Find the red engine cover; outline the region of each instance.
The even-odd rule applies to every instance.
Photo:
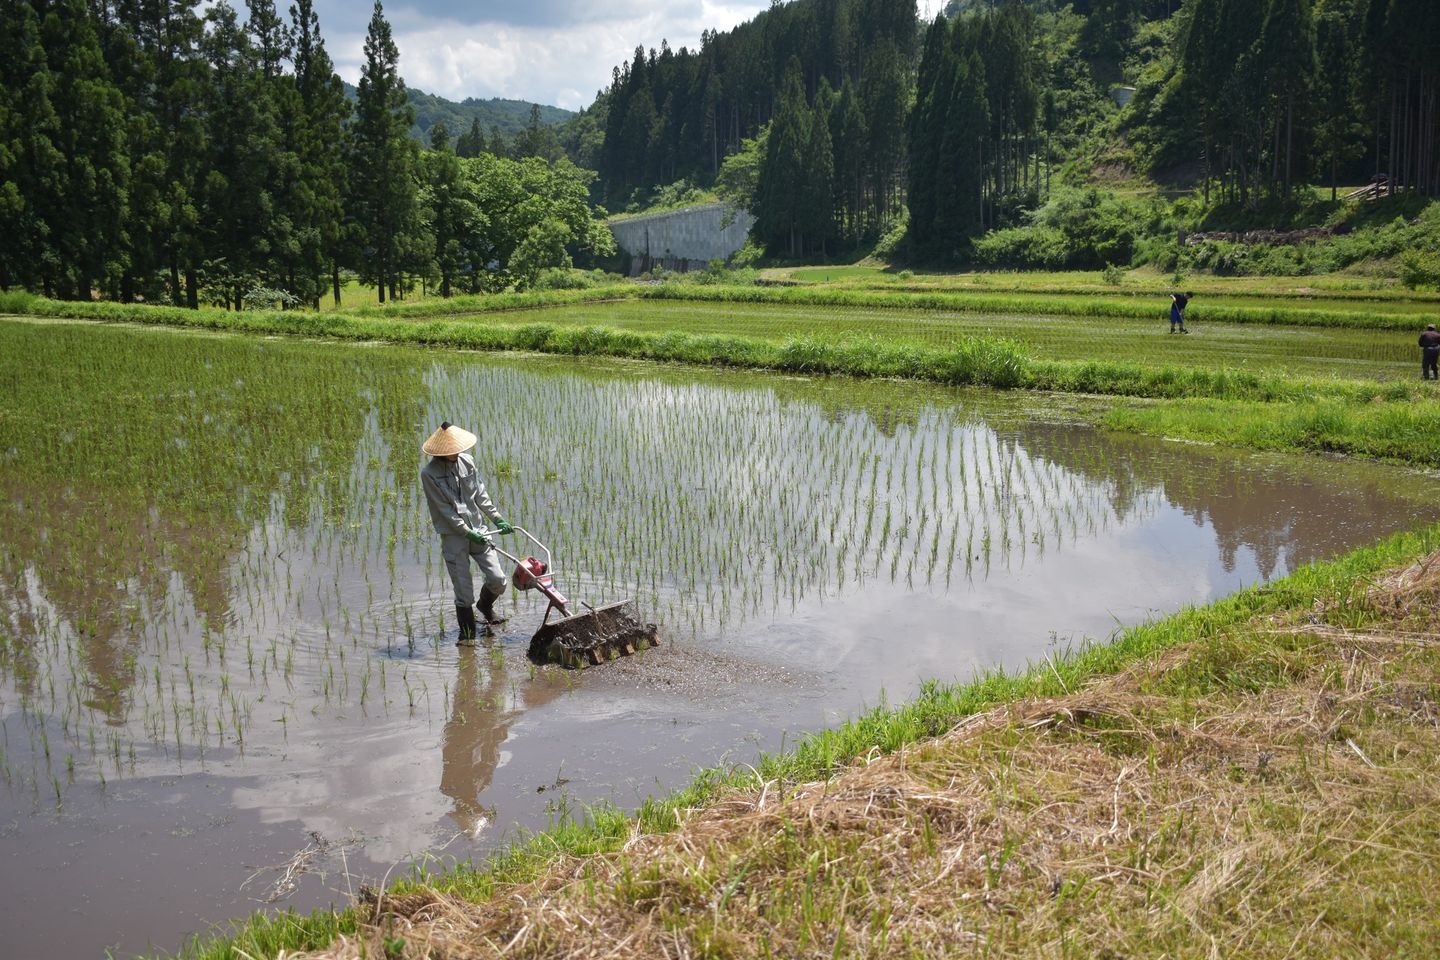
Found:
[[[550,578],[542,576],[547,573],[547,568],[544,562],[534,557],[525,557],[516,567],[512,576],[512,582],[517,589],[524,590],[534,589],[536,585],[536,580],[542,578],[542,582],[548,587],[550,583]]]

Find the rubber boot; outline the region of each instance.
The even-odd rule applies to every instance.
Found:
[[[494,601],[498,598],[498,594],[493,594],[488,586],[484,586],[481,590],[476,606],[484,622],[488,624],[499,624],[506,621],[506,617],[494,611]]]
[[[464,646],[474,645],[477,627],[475,613],[468,605],[456,605],[456,616],[459,627],[457,645]]]

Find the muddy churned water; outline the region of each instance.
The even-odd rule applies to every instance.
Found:
[[[0,321],[0,927],[5,957],[61,957],[178,949],[189,936],[250,910],[342,904],[357,887],[423,865],[467,860],[597,800],[628,807],[684,783],[698,766],[744,762],[883,701],[911,697],[925,678],[964,679],[995,665],[1017,666],[1129,624],[1212,599],[1431,518],[1417,476],[1379,467],[1251,455],[1104,434],[1066,421],[1059,401],[839,380],[819,381],[417,350],[255,340],[91,326]],[[456,649],[450,588],[418,489],[419,442],[444,418],[479,432],[478,462],[502,511],[554,545],[560,589],[596,604],[632,596],[661,631],[661,648],[580,673],[531,665],[524,653],[544,607],[533,594],[504,597],[509,623],[475,649]]]

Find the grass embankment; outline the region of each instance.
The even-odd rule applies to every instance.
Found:
[[[317,956],[929,956],[976,948],[990,955],[1213,955],[1216,950],[1253,957],[1424,955],[1440,934],[1432,893],[1440,879],[1440,693],[1440,530],[1439,526],[1408,534],[1210,605],[1125,631],[1111,643],[958,686],[931,685],[913,704],[878,710],[751,767],[709,773],[672,798],[647,802],[634,819],[609,810],[536,836],[484,867],[409,880],[340,914],[254,918],[231,939],[195,945],[186,956],[207,960],[318,950]]]
[[[1335,453],[1440,467],[1440,401],[1360,404],[1332,401],[1274,404],[1234,401],[1191,400],[1150,405],[1125,405],[1108,410],[1101,418],[1102,425],[1114,430],[1266,450],[1300,450],[1323,453]]]
[[[1169,296],[1146,298],[1092,294],[1057,295],[1004,292],[857,289],[839,286],[793,287],[744,287],[669,284],[638,288],[640,297],[656,299],[920,310],[946,310],[988,313],[1164,321],[1168,314]],[[1389,312],[1381,304],[1367,310],[1314,308],[1289,302],[1244,306],[1195,302],[1186,314],[1198,321],[1281,326],[1334,327],[1371,330],[1417,331],[1423,328],[1414,312]]]
[[[333,312],[242,312],[50,301],[21,294],[0,295],[0,313],[154,324],[245,332],[446,345],[472,349],[521,349],[553,353],[580,353],[802,372],[904,377],[948,383],[1063,390],[1146,397],[1199,396],[1263,400],[1323,396],[1399,400],[1428,394],[1406,382],[1379,386],[1363,378],[1351,383],[1271,377],[1250,371],[1170,360],[1175,351],[1193,350],[1185,338],[1144,337],[1145,348],[1118,348],[1115,339],[1105,343],[1100,331],[1078,331],[1070,339],[1078,352],[1098,348],[1098,356],[1080,360],[1034,359],[1015,338],[992,335],[1004,326],[968,327],[951,317],[927,322],[929,333],[868,314],[842,314],[823,321],[814,314],[797,328],[811,335],[795,337],[785,314],[756,312],[751,302],[684,296],[680,299],[717,304],[707,321],[655,311],[634,315],[637,305],[620,298],[615,319],[636,329],[578,322],[569,313],[541,314],[536,322],[523,322],[526,312],[595,302],[595,291],[557,291],[453,300],[450,314],[432,316],[433,303]],[[730,319],[731,333],[703,332],[719,319]],[[1292,345],[1278,351],[1272,361],[1298,353]]]

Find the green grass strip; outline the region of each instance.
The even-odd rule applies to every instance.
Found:
[[[524,839],[477,869],[463,866],[443,873],[421,874],[399,883],[399,890],[421,882],[472,899],[485,899],[507,886],[537,877],[557,856],[579,856],[619,850],[635,826],[646,832],[668,832],[678,826],[678,812],[710,803],[729,790],[756,790],[763,782],[802,783],[831,777],[852,761],[876,751],[886,754],[945,732],[967,716],[1022,699],[1060,696],[1176,647],[1218,637],[1254,619],[1287,610],[1310,609],[1319,600],[1345,602],[1361,593],[1377,574],[1410,564],[1440,547],[1440,523],[1417,531],[1398,534],[1335,560],[1308,565],[1270,584],[1253,586],[1207,606],[1187,608],[1169,617],[1123,630],[1107,642],[1090,644],[1016,673],[993,670],[966,684],[926,683],[917,699],[899,707],[882,705],[837,728],[816,733],[783,754],[761,756],[755,764],[707,771],[696,777],[689,786],[665,798],[647,800],[633,816],[604,806]],[[304,916],[291,912],[273,916],[255,915],[220,937],[193,941],[180,955],[190,960],[253,960],[287,950],[318,949],[357,927],[352,910],[318,911]]]
[[[520,294],[483,295],[361,309],[368,311],[388,311],[409,316],[445,316],[621,299],[814,306],[994,314],[1017,314],[1125,320],[1165,323],[1170,305],[1165,297],[1107,293],[1070,293],[1062,295],[1017,290],[1008,292],[947,291],[912,287],[893,289],[830,286],[810,287],[801,286],[707,285],[681,282],[649,285],[625,284],[570,291],[538,291]],[[1195,303],[1187,313],[1195,321],[1277,326],[1419,331],[1421,317],[1415,313],[1317,309],[1278,304],[1271,306]]]
[[[1306,290],[1218,284],[1192,278],[1177,283],[1165,277],[1141,282],[1130,279],[1122,286],[1107,285],[1098,279],[1090,283],[1028,285],[1005,281],[1007,274],[972,275],[987,277],[983,283],[963,276],[948,286],[943,276],[926,283],[918,276],[914,281],[862,278],[831,282],[852,289],[920,293],[952,291],[958,293],[973,291],[988,295],[1012,294],[1020,296],[1091,297],[1147,300],[1147,316],[1155,314],[1156,304],[1168,310],[1168,296],[1178,289],[1192,290],[1205,300],[1234,298],[1275,300],[1285,302],[1340,301],[1367,304],[1393,304],[1440,311],[1440,294],[1424,291],[1385,289],[1352,290],[1332,287],[1310,288]],[[1204,311],[1204,303],[1195,303],[1191,309]]]
[[[1249,402],[1197,400],[1115,408],[1101,416],[1101,424],[1115,430],[1269,450],[1299,450],[1321,453],[1335,453],[1440,467],[1440,398],[1421,401],[1354,403],[1334,402],[1267,404]]]

